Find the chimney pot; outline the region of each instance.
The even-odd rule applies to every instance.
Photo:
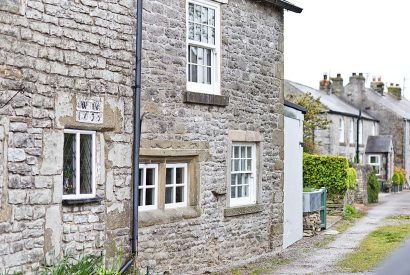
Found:
[[[381,76],[379,76],[378,79],[379,82],[381,82]]]
[[[356,76],[356,73],[352,73],[352,76]]]
[[[399,84],[396,84],[396,87],[399,87]]]
[[[359,76],[363,76],[363,73],[359,73]]]
[[[337,75],[337,78],[341,78],[341,74],[339,72]]]
[[[394,84],[392,83],[390,83],[390,86],[394,86]]]

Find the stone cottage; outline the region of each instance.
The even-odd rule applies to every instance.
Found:
[[[152,0],[145,2],[143,19],[142,94],[142,136],[140,153],[139,218],[139,264],[150,267],[156,272],[197,273],[244,262],[279,251],[282,247],[283,215],[283,9],[301,13],[300,8],[281,0]],[[132,164],[135,20],[133,1],[54,0],[0,0],[0,271],[34,273],[43,263],[51,264],[64,255],[99,254],[114,255],[116,249],[130,250],[132,198]]]
[[[401,88],[397,85],[390,84],[386,91],[384,83],[379,79],[373,79],[370,88],[365,87],[365,79],[362,74],[353,73],[349,78],[349,82],[345,87],[343,84],[343,78],[339,75],[333,79],[333,91],[342,99],[346,102],[353,105],[369,114],[373,117],[380,121],[380,127],[379,131],[380,135],[392,135],[394,150],[394,160],[395,166],[404,168],[407,172],[407,180],[409,180],[410,166],[410,102],[402,96]]]
[[[385,182],[392,178],[394,170],[394,149],[391,135],[384,136],[373,136],[369,137],[366,147],[367,162],[372,168],[375,173],[378,177],[381,182]]]
[[[335,94],[331,92],[332,83],[325,78],[321,81],[319,90],[294,82],[285,80],[285,96],[296,95],[300,95],[309,93],[315,98],[319,98],[325,110],[330,123],[325,130],[315,130],[315,142],[317,145],[318,153],[328,155],[336,155],[343,156],[354,162],[356,156],[357,144],[359,145],[359,158],[361,163],[366,163],[365,158],[365,150],[368,137],[378,135],[380,126],[379,121],[363,110],[359,116],[360,110],[352,105],[347,103],[342,100]]]

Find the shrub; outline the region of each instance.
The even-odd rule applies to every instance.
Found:
[[[395,171],[392,178],[392,184],[396,186],[400,185],[401,184],[401,180],[400,173],[399,173]]]
[[[379,186],[379,182],[377,177],[374,171],[372,171],[367,180],[368,201],[368,203],[377,203],[378,201]]]
[[[350,205],[346,205],[346,207],[344,211],[344,218],[347,220],[351,221],[355,219],[360,217],[360,215],[358,211],[352,206]]]
[[[303,161],[303,172],[304,186],[308,186],[313,187],[318,189],[322,187],[326,187],[328,191],[329,195],[340,194],[344,194],[347,190],[347,175],[348,161],[345,157],[331,156],[327,156],[311,155],[305,153]]]
[[[348,189],[351,190],[355,190],[357,186],[357,176],[356,169],[354,168],[347,168],[347,173],[346,184]]]
[[[398,179],[398,184],[395,185],[403,185],[406,181],[406,171],[402,168],[395,167],[393,176],[393,178],[396,173],[399,175],[397,175]]]

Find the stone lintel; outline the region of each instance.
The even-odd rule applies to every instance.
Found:
[[[229,130],[228,135],[228,136],[231,141],[242,142],[261,142],[263,139],[262,135],[258,132],[254,131],[232,130]]]

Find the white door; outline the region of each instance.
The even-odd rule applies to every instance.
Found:
[[[287,247],[299,240],[303,237],[303,173],[303,148],[300,143],[303,142],[303,119],[291,118],[285,116],[284,131],[284,213],[283,248]]]

